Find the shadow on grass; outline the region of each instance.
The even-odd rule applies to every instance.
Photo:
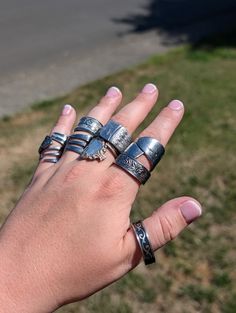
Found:
[[[201,45],[195,43],[213,33],[222,34],[230,29],[236,28],[236,4],[235,0],[191,0],[148,0],[146,5],[143,8],[146,12],[138,14],[130,14],[127,16],[113,21],[120,23],[125,23],[131,25],[131,32],[139,33],[154,30],[158,31],[161,35],[165,44],[187,42],[193,45],[193,48],[201,48]],[[229,36],[219,35],[217,40],[209,42],[212,47],[219,46],[235,46],[236,40]],[[204,42],[204,46],[206,46],[206,42]]]

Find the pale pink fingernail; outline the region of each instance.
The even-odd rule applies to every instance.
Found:
[[[181,205],[180,209],[183,216],[188,224],[189,224],[199,217],[200,217],[202,213],[202,209],[201,209],[200,205],[199,205],[195,202],[191,200],[188,200]]]
[[[179,110],[183,109],[184,106],[182,102],[178,100],[174,100],[172,101],[168,104],[168,107],[173,110],[179,111]]]
[[[154,84],[150,83],[149,83],[147,84],[146,84],[142,90],[142,92],[147,94],[151,94],[155,92],[156,92],[157,88]]]
[[[69,115],[72,109],[72,106],[68,104],[67,104],[65,105],[64,106],[64,107],[62,111],[62,115]]]
[[[120,95],[121,94],[120,90],[116,87],[113,86],[109,88],[106,94],[106,96],[111,97],[116,97]]]

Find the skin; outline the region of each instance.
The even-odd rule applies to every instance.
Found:
[[[141,252],[133,232],[130,228],[130,212],[140,186],[138,182],[114,164],[114,157],[109,151],[106,158],[103,162],[95,161],[78,160],[78,154],[67,151],[56,165],[40,161],[30,184],[0,230],[0,312],[16,313],[47,313],[55,310],[64,304],[83,299],[117,280],[138,265],[142,260]],[[156,250],[174,238],[191,222],[201,214],[200,204],[194,199],[187,197],[181,197],[169,201],[144,220],[144,224],[154,250]],[[118,89],[112,88],[88,114],[104,124],[111,118],[125,126],[131,134],[144,119],[157,101],[158,91],[156,87],[149,84],[138,95],[135,99],[113,115],[121,101],[122,95]],[[184,107],[180,101],[175,100],[163,109],[155,119],[139,136],[149,136],[157,138],[165,146],[184,115]],[[76,118],[75,110],[68,105],[62,113],[52,131],[70,134]],[[149,163],[144,156],[139,159],[148,169]]]

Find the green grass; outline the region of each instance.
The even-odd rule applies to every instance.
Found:
[[[141,190],[132,212],[132,217],[136,219],[145,217],[156,207],[171,198],[182,195],[193,195],[203,204],[204,213],[201,219],[168,245],[157,252],[157,264],[148,269],[141,266],[103,291],[78,304],[73,304],[59,310],[59,312],[76,312],[123,313],[140,312],[172,312],[176,313],[209,312],[232,313],[236,311],[236,230],[235,226],[236,218],[235,206],[236,200],[236,86],[236,54],[235,41],[220,43],[215,40],[213,46],[206,43],[194,48],[184,47],[163,55],[153,57],[144,64],[110,76],[77,89],[67,96],[37,104],[22,113],[12,117],[6,117],[0,121],[0,135],[1,153],[5,153],[1,162],[0,181],[1,210],[0,221],[2,221],[28,182],[37,160],[37,147],[43,137],[51,128],[63,103],[67,102],[72,103],[82,113],[95,104],[110,85],[117,85],[125,93],[124,102],[130,101],[144,84],[151,81],[157,83],[161,94],[158,103],[143,124],[142,128],[150,122],[161,108],[174,98],[178,98],[184,101],[186,108],[185,118],[167,148],[165,157],[149,182]]]

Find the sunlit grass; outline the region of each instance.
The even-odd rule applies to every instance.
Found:
[[[24,112],[13,117],[5,117],[0,123],[1,164],[0,177],[1,212],[0,219],[2,221],[21,193],[29,180],[37,161],[37,147],[43,137],[50,129],[55,121],[63,103],[72,103],[83,115],[88,108],[96,103],[110,85],[117,85],[124,93],[124,103],[133,98],[146,82],[154,82],[159,86],[160,97],[157,105],[141,127],[147,125],[154,118],[161,107],[167,104],[169,100],[176,98],[184,101],[186,108],[185,118],[167,148],[166,155],[148,183],[141,190],[132,212],[132,217],[136,219],[145,217],[156,207],[170,198],[182,195],[192,195],[202,203],[204,210],[203,217],[186,231],[176,240],[157,252],[157,264],[148,269],[142,266],[105,290],[80,303],[61,308],[60,312],[79,312],[122,313],[143,312],[172,312],[176,313],[207,312],[221,312],[230,313],[236,311],[236,241],[235,214],[236,192],[236,104],[236,48],[221,47],[213,49],[200,49],[182,48],[161,56],[154,56],[144,64],[81,87],[65,97],[37,104]]]

